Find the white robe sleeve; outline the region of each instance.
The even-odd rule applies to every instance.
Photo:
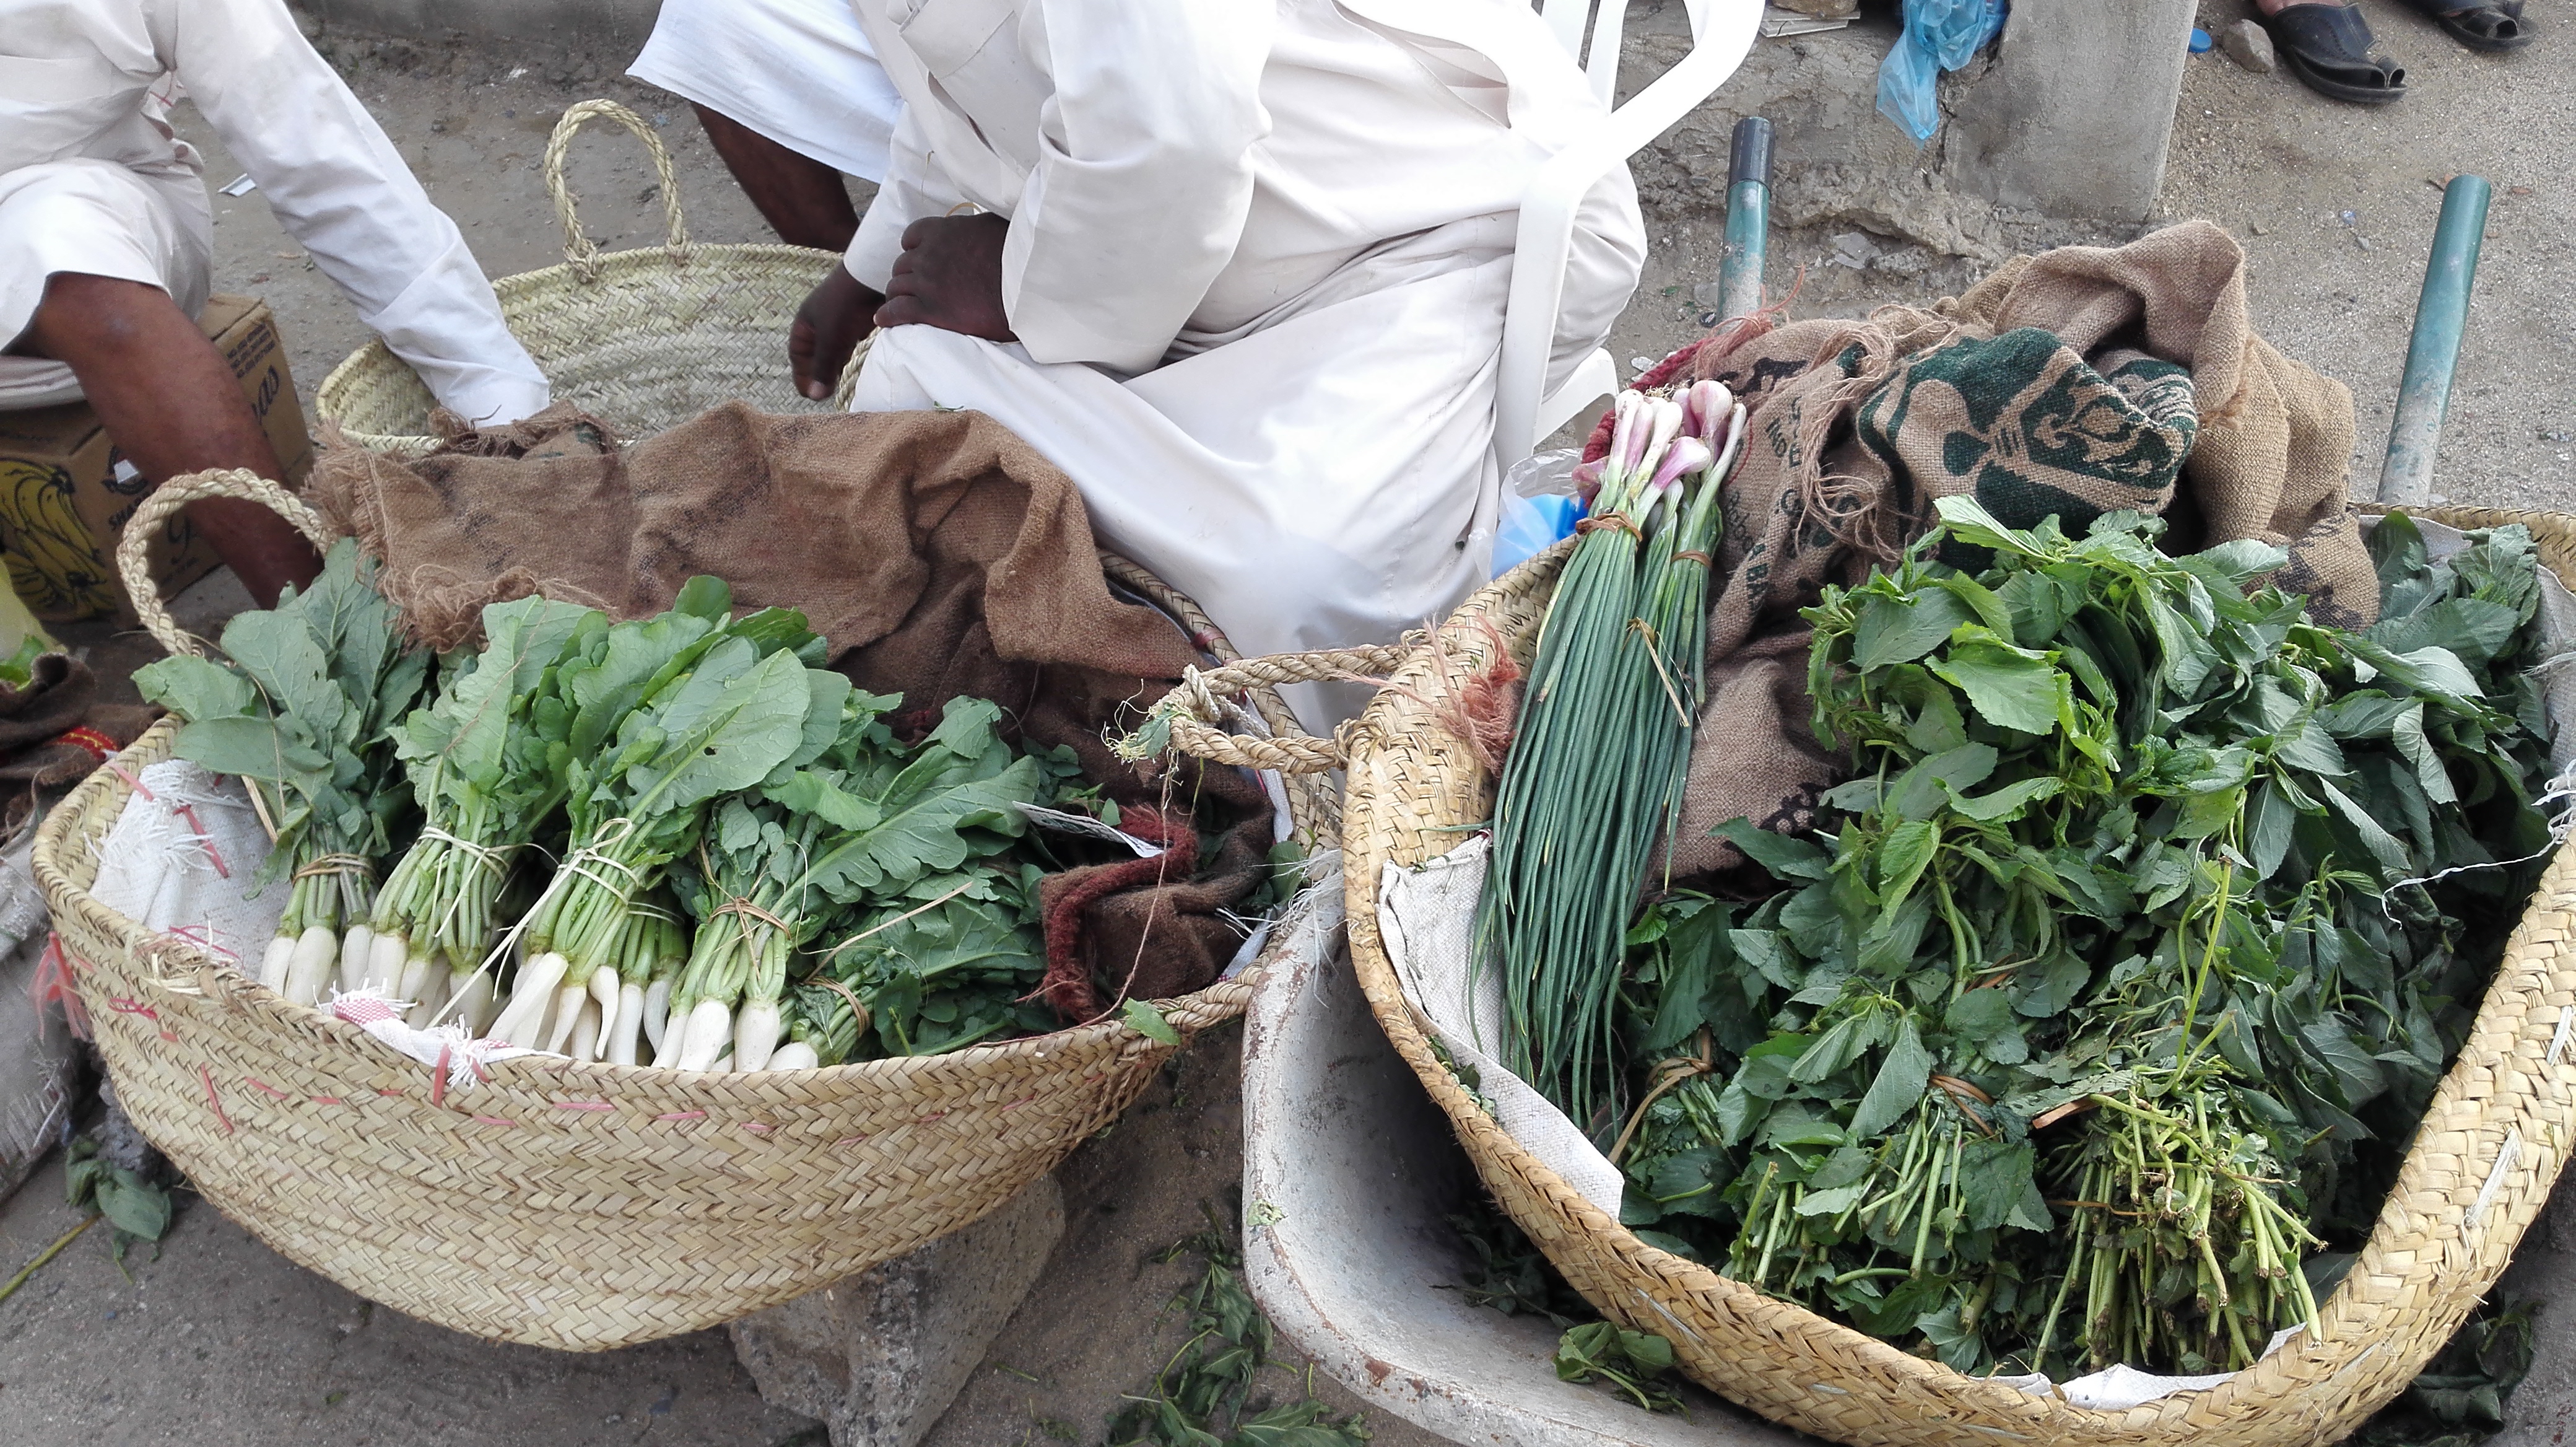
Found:
[[[1042,0],[1025,12],[1022,46],[1047,72],[1054,88],[1040,115],[1040,155],[1020,198],[1004,251],[1003,296],[1011,326],[1032,358],[1041,363],[1087,362],[1134,374],[1157,366],[1236,248],[1254,192],[1252,149],[1270,130],[1258,93],[1275,17],[1270,0]]]
[[[166,60],[280,219],[393,351],[416,370],[441,404],[470,421],[488,424],[519,420],[548,404],[549,386],[523,347],[507,331],[494,293],[452,220],[434,205],[376,121],[302,36],[281,0],[165,0],[160,9]]]
[[[908,106],[899,114],[890,136],[887,172],[844,253],[844,267],[854,279],[880,293],[885,292],[904,231],[918,218],[943,216],[962,201],[930,160],[918,125]]]

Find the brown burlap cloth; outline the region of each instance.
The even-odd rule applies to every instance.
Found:
[[[1016,736],[1035,746],[1068,745],[1120,804],[1185,812],[1198,836],[1219,841],[1210,870],[1177,869],[1091,901],[1078,920],[1050,921],[1050,948],[1118,959],[1112,987],[1130,971],[1162,997],[1213,982],[1240,936],[1220,916],[1255,886],[1232,843],[1266,854],[1273,813],[1259,784],[1232,768],[1188,766],[1149,780],[1115,759],[1103,740],[1124,709],[1148,706],[1201,657],[1161,612],[1113,596],[1100,566],[1086,512],[1071,481],[1000,424],[970,411],[779,417],[729,403],[625,449],[568,407],[504,429],[451,435],[438,453],[411,463],[345,445],[327,445],[306,485],[309,500],[383,562],[382,587],[421,640],[443,649],[471,640],[483,604],[540,590],[630,618],[665,609],[688,577],[711,573],[731,583],[737,605],[799,607],[834,649],[833,664],[866,689],[905,696],[899,722],[933,723],[949,698],[967,694],[1000,702]]]
[[[1810,632],[1798,616],[1827,583],[1854,584],[1931,526],[1933,498],[1971,494],[2009,526],[2032,526],[2051,514],[2077,535],[2103,512],[2128,508],[2167,515],[2171,551],[2252,537],[2290,549],[2276,582],[2310,594],[2312,615],[2347,626],[2376,619],[2375,574],[2347,505],[2345,477],[2357,426],[2348,388],[2273,349],[2249,325],[2242,250],[2217,225],[2193,220],[2116,249],[2068,248],[2014,260],[1962,296],[1925,309],[1885,307],[1866,320],[1795,322],[1741,341],[1715,336],[1641,381],[1714,377],[1736,391],[1749,409],[1746,453],[1725,494],[1724,584],[1710,620],[1709,681],[1674,857],[1678,876],[1732,867],[1741,860],[1707,831],[1737,816],[1783,831],[1811,827],[1840,766],[1814,738],[1804,672]]]

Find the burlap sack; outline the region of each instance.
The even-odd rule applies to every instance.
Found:
[[[1114,758],[1103,739],[1125,711],[1150,705],[1200,656],[1165,616],[1111,594],[1077,490],[1027,444],[983,414],[965,412],[777,416],[729,403],[624,450],[568,409],[495,433],[459,433],[438,453],[411,463],[350,447],[326,446],[307,485],[313,503],[384,562],[383,587],[418,637],[442,648],[470,640],[483,604],[540,590],[634,617],[664,609],[691,575],[727,578],[738,605],[799,607],[833,648],[833,664],[868,690],[905,695],[895,726],[930,724],[950,697],[972,694],[1002,703],[1013,734],[1036,746],[1069,745],[1113,799],[1148,806],[1189,799],[1201,829],[1267,828],[1271,805],[1257,782],[1217,766],[1148,780]],[[1127,946],[1155,951],[1148,975],[1182,993],[1214,981],[1232,946],[1178,924],[1127,933]],[[1175,920],[1211,913],[1205,876],[1141,890],[1194,893],[1092,906],[1085,919]],[[1255,883],[1222,870],[1233,902]]]
[[[1936,497],[1971,494],[2008,525],[2030,526],[2053,514],[2071,532],[2116,508],[2167,514],[2176,548],[2253,537],[2291,549],[2280,583],[2311,595],[2313,616],[2350,627],[2376,617],[2376,578],[2346,503],[2344,475],[2355,427],[2349,390],[2275,351],[2248,327],[2241,249],[2217,226],[2195,220],[2116,249],[2070,248],[2012,262],[1964,295],[1926,310],[1886,307],[1867,320],[1794,323],[1747,339],[1717,338],[1659,368],[1649,381],[1717,377],[1748,406],[1747,455],[1728,487],[1719,597],[1710,624],[1709,687],[1674,853],[1677,874],[1699,874],[1741,863],[1708,829],[1738,816],[1790,831],[1816,824],[1820,794],[1839,778],[1834,752],[1813,739],[1803,670],[1809,632],[1797,615],[1830,583],[1854,583],[1930,527]]]

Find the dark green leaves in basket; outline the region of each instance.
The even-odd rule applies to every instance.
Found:
[[[2075,1373],[2116,1363],[2185,1374],[2236,1369],[2313,1310],[2299,1258],[2364,1235],[2535,876],[2549,834],[2534,804],[2549,771],[2528,666],[2539,585],[2528,534],[2498,528],[2437,563],[2402,515],[2378,529],[2386,617],[2363,634],[2313,623],[2302,598],[2256,584],[2283,556],[2250,542],[2170,558],[2155,520],[2114,513],[2082,536],[2004,529],[1970,501],[1942,500],[1943,529],[1993,560],[1973,577],[1934,561],[1940,538],[1808,611],[1817,734],[1849,750],[1853,777],[1826,797],[1845,817],[1818,839],[1786,839],[1739,821],[1719,831],[1779,884],[1768,898],[1658,900],[1631,930],[1623,1036],[1638,1098],[1622,1153],[1625,1222],[1649,1239],[1961,1369]]]

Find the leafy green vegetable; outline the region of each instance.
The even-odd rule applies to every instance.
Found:
[[[408,800],[392,756],[390,730],[412,704],[427,674],[428,654],[399,646],[394,612],[374,586],[375,567],[349,538],[331,548],[320,576],[304,591],[286,590],[273,610],[239,613],[226,627],[220,641],[227,663],[179,655],[145,666],[133,675],[139,692],[184,720],[173,747],[179,756],[246,781],[277,844],[258,874],[258,883],[289,875],[295,882],[279,934],[289,939],[316,925],[334,931],[366,919],[374,861],[383,855]]]
[[[1970,1370],[2042,1370],[2060,1376],[2114,1362],[2192,1373],[2247,1365],[2275,1330],[2313,1315],[2303,1255],[2365,1233],[2550,842],[2534,801],[2548,772],[2541,710],[2529,677],[2539,585],[2528,535],[2497,528],[2437,564],[2402,514],[2378,526],[2384,619],[2362,635],[2308,621],[2303,599],[2253,584],[2281,555],[2250,543],[2169,559],[2152,520],[2113,514],[2083,538],[2002,528],[1965,499],[1941,502],[1946,535],[1991,551],[1993,567],[1971,579],[1935,562],[1938,532],[1897,566],[1810,609],[1818,735],[1851,748],[1854,777],[1828,797],[1850,817],[1820,842],[1769,836],[1741,821],[1719,831],[1785,887],[1752,903],[1665,898],[1634,926],[1623,1010],[1627,1056],[1662,1084],[1629,1126],[1625,1220],[1748,1281]]]
[[[1371,1438],[1360,1415],[1336,1420],[1306,1382],[1298,1399],[1278,1403],[1253,1396],[1263,1371],[1276,1371],[1272,1328],[1239,1278],[1241,1254],[1228,1229],[1216,1223],[1211,1212],[1211,1227],[1159,1254],[1158,1263],[1196,1254],[1205,1264],[1201,1277],[1175,1297],[1171,1305],[1186,1314],[1187,1341],[1145,1392],[1128,1394],[1128,1403],[1109,1419],[1106,1440],[1110,1447],[1359,1447]]]

